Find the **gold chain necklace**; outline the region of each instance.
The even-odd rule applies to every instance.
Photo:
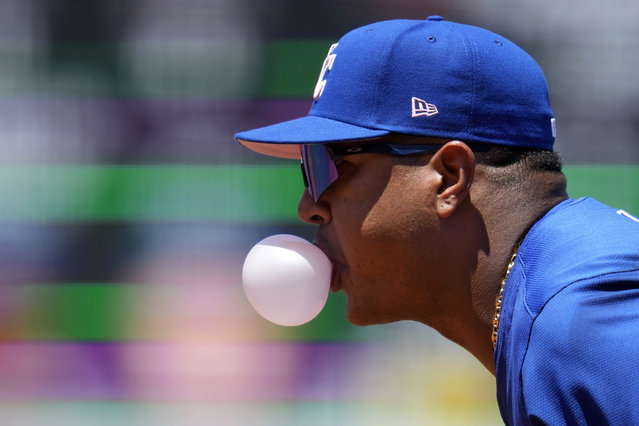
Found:
[[[505,275],[501,283],[499,291],[496,299],[495,306],[495,312],[494,317],[492,323],[492,333],[491,337],[492,343],[494,348],[496,344],[500,319],[501,309],[503,298],[505,283],[514,265],[517,254],[520,245],[517,245],[508,265],[506,271]]]

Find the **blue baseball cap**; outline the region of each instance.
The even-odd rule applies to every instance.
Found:
[[[377,138],[392,133],[456,139],[471,143],[485,143],[552,150],[555,137],[555,119],[549,104],[547,83],[539,66],[526,52],[502,36],[481,28],[447,21],[437,15],[423,20],[391,20],[370,24],[351,31],[330,47],[314,91],[312,105],[307,116],[235,134],[235,140],[256,152],[282,158],[300,158],[300,144],[331,143]]]

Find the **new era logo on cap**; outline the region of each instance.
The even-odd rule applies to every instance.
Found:
[[[437,114],[439,112],[436,106],[416,97],[412,97],[412,117],[427,116],[431,116]]]

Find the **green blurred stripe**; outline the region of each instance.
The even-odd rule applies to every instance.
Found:
[[[132,286],[90,284],[49,284],[45,285],[28,285],[7,287],[4,292],[5,299],[12,302],[14,308],[19,307],[19,315],[5,317],[0,328],[0,336],[4,341],[29,340],[85,341],[114,341],[126,338],[126,329],[120,318],[131,292]]]
[[[99,166],[95,165],[45,166],[4,166],[0,168],[0,220],[23,222],[84,222],[194,221],[278,223],[297,221],[297,205],[303,186],[298,164],[282,166]],[[565,168],[570,196],[576,197],[587,195],[636,215],[639,211],[639,166],[571,166]]]
[[[3,204],[0,210],[0,221],[36,221],[40,222],[97,221],[207,221],[230,222],[279,222],[296,220],[297,204],[303,189],[299,166],[98,166],[75,165],[71,166],[4,166],[0,168],[0,198]]]
[[[310,98],[323,61],[333,40],[318,39],[257,41],[227,40],[195,40],[161,40],[132,43],[84,42],[61,42],[33,45],[0,41],[0,72],[10,76],[5,85],[0,81],[0,96],[146,97],[244,98],[251,97],[301,97]],[[136,68],[127,63],[125,53],[136,57]],[[138,76],[128,73],[132,68]]]
[[[263,77],[264,81],[258,96],[265,97],[302,97],[311,98],[322,65],[332,41],[326,40],[289,40],[275,41],[266,45],[265,54],[266,59]]]
[[[572,165],[564,168],[568,183],[568,192],[571,197],[576,198],[587,196],[592,197],[615,208],[623,209],[635,215],[639,215],[639,165]]]
[[[181,302],[176,299],[174,307],[167,305],[167,297],[181,291],[185,293],[198,290],[187,288],[116,283],[48,283],[10,286],[3,290],[3,300],[12,306],[11,312],[4,315],[0,328],[0,341],[94,341],[104,342],[127,341],[177,341],[196,336],[200,339],[219,339],[215,332],[230,322],[258,321],[260,330],[259,336],[249,334],[235,337],[238,341],[245,339],[261,339],[266,337],[270,340],[342,341],[350,338],[353,327],[345,320],[345,297],[341,294],[331,294],[322,312],[311,322],[298,327],[283,327],[274,325],[258,317],[246,301],[245,312],[231,313],[215,312],[215,300],[211,304],[211,311],[193,313],[188,306],[177,305]],[[155,306],[152,301],[162,293],[163,306]],[[191,329],[185,334],[175,328],[175,323]],[[208,291],[200,294],[211,296],[215,294],[215,283]],[[221,289],[218,298],[228,297],[228,291]],[[241,283],[237,282],[237,292],[241,292]],[[241,268],[241,264],[228,266]]]

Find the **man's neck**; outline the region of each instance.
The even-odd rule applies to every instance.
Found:
[[[460,325],[464,331],[464,337],[460,337],[457,342],[469,351],[490,371],[494,374],[494,349],[491,338],[496,307],[496,300],[503,280],[512,257],[532,226],[556,205],[567,198],[565,190],[565,180],[562,175],[540,173],[535,182],[530,182],[530,190],[523,192],[518,191],[505,196],[495,197],[496,192],[486,188],[487,193],[473,197],[478,200],[477,205],[485,224],[489,249],[478,253],[477,268],[471,276],[471,308],[472,322]]]

